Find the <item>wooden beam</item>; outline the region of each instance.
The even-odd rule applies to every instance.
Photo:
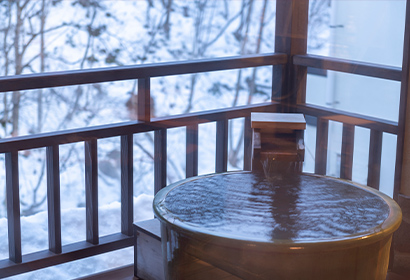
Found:
[[[299,54],[306,55],[307,47],[308,14],[309,8],[309,0],[276,0],[276,15],[275,38],[275,52],[286,53],[289,58]],[[289,112],[295,109],[290,105],[295,105],[298,103],[305,103],[306,99],[306,89],[307,67],[293,64],[290,58],[286,65],[286,68],[283,75],[280,100],[283,106],[283,112]],[[279,68],[274,68],[275,75],[279,75]],[[274,89],[272,94],[277,90],[277,86],[273,86]]]
[[[410,121],[410,97],[409,99],[410,91],[410,54],[409,56],[410,48],[410,0],[406,0],[406,15],[403,54],[402,69],[401,91],[400,96],[400,102],[397,141],[396,164],[394,186],[394,198],[397,199],[399,193],[400,193],[406,196],[410,196]]]

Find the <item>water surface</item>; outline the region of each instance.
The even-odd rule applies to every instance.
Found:
[[[284,178],[278,178],[268,182],[262,174],[246,173],[228,173],[204,177],[181,184],[170,191],[161,206],[168,214],[164,217],[170,221],[176,219],[186,224],[216,235],[230,236],[260,241],[269,241],[275,239],[285,239],[304,241],[341,237],[367,231],[380,225],[388,217],[389,208],[386,202],[376,195],[347,182],[302,174]]]

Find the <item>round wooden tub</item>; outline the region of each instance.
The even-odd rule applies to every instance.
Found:
[[[399,227],[401,220],[401,210],[393,200],[378,191],[346,181],[327,177],[304,174],[266,180],[262,174],[247,172],[229,172],[221,174],[203,176],[187,179],[164,188],[155,197],[153,206],[155,215],[161,222],[161,233],[166,276],[170,279],[190,279],[190,256],[195,257],[238,277],[244,279],[332,279],[385,280],[387,271],[392,233]]]

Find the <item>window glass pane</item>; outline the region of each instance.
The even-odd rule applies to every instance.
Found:
[[[311,0],[309,11],[309,26],[308,53],[355,60],[401,67],[402,61],[402,56],[404,32],[405,12],[405,0],[380,0],[376,1],[370,0],[350,1],[328,0]]]
[[[307,81],[307,94],[306,99],[307,103],[343,110],[349,112],[361,114],[393,121],[397,121],[398,117],[400,90],[400,82],[343,73],[331,71],[327,71],[327,75],[319,75],[309,74]]]

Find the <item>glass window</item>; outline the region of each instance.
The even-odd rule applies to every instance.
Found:
[[[308,53],[367,62],[387,65],[401,67],[404,35],[405,9],[406,1],[402,0],[352,1],[310,0],[309,21]]]
[[[398,121],[398,116],[400,92],[400,82],[381,79],[357,75],[343,73],[331,71],[327,71],[327,75],[321,75],[309,74],[307,80],[307,89],[306,102],[312,104],[338,109],[352,113],[356,113],[393,121]]]

